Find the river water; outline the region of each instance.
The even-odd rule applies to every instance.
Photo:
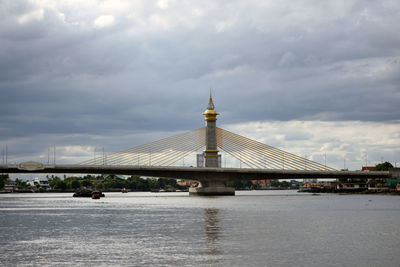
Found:
[[[0,266],[7,266],[206,266],[395,266],[400,266],[400,196],[376,195],[342,195],[328,194],[314,195],[289,191],[239,191],[235,197],[189,197],[187,193],[106,193],[106,197],[99,200],[84,198],[72,198],[72,194],[45,193],[39,194],[0,194]]]

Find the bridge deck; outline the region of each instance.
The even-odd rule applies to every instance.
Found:
[[[87,165],[44,165],[43,169],[27,170],[19,168],[18,165],[0,165],[0,173],[57,173],[92,174],[110,174],[133,175],[137,175],[153,177],[160,177],[180,179],[207,180],[219,180],[223,181],[234,180],[251,180],[274,179],[311,179],[316,178],[321,179],[344,178],[357,178],[361,179],[380,178],[390,178],[392,174],[388,171],[371,172],[353,171],[322,171],[300,170],[266,169],[236,168],[208,168],[151,166],[127,166],[105,165],[101,166]]]

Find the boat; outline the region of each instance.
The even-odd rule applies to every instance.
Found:
[[[91,197],[92,195],[92,190],[82,189],[81,190],[77,190],[73,195],[73,197]]]
[[[100,197],[105,197],[104,193],[100,192],[102,191],[94,190],[83,189],[76,191],[73,195],[73,197],[92,197],[93,199],[93,195],[94,193],[99,194]]]
[[[93,191],[91,195],[92,199],[100,199],[101,195],[102,195],[101,192],[97,191]]]

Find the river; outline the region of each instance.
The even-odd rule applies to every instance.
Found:
[[[326,194],[315,195],[290,191],[237,191],[234,197],[189,197],[187,193],[106,193],[106,197],[99,200],[84,198],[73,198],[71,193],[0,194],[0,266],[195,266],[383,266],[400,266],[400,196],[380,195],[348,195]]]

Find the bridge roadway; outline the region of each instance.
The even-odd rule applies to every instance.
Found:
[[[322,171],[300,170],[264,169],[238,168],[204,168],[188,167],[154,166],[138,166],[106,165],[68,165],[62,164],[58,165],[44,165],[42,169],[30,170],[22,169],[15,165],[0,165],[0,173],[37,173],[92,174],[109,174],[132,175],[181,179],[185,179],[207,181],[219,181],[250,180],[279,179],[311,179],[316,178],[321,179],[344,178],[356,178],[360,179],[383,178],[390,178],[392,173],[388,171],[367,172],[359,171]]]

